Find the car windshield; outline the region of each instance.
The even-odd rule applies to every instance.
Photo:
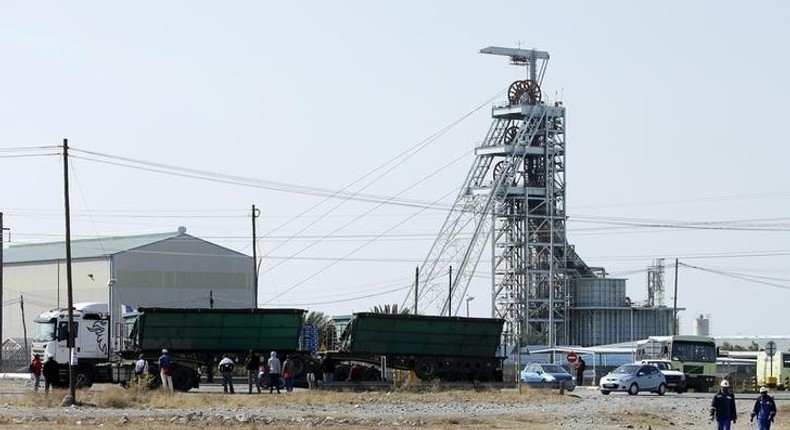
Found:
[[[553,373],[566,373],[565,369],[558,365],[549,364],[547,365],[542,365],[543,370],[544,372]]]
[[[716,356],[716,351],[714,343],[705,342],[675,341],[672,345],[672,359],[682,361],[711,362],[715,362]]]
[[[635,374],[641,366],[639,365],[624,365],[615,369],[612,373],[615,374]]]
[[[649,362],[648,364],[654,365],[655,366],[661,370],[672,370],[672,368],[670,364],[666,362]]]

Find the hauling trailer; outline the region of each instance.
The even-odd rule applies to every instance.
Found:
[[[301,309],[263,309],[141,308],[136,313],[125,316],[123,320],[129,335],[124,338],[125,343],[118,355],[132,362],[140,354],[145,354],[149,361],[150,372],[155,376],[154,384],[159,385],[158,357],[163,349],[167,349],[174,361],[173,378],[174,389],[184,391],[198,387],[201,374],[205,369],[208,379],[212,379],[216,365],[223,354],[243,360],[251,350],[260,355],[263,361],[267,359],[270,351],[276,351],[282,360],[287,355],[291,355],[295,381],[306,381],[306,373],[313,371],[314,361],[308,354],[298,351],[298,341],[306,311]],[[118,363],[111,363],[112,371],[117,373]],[[133,372],[132,368],[122,366],[126,371]]]
[[[210,381],[219,358],[225,353],[243,360],[251,349],[266,359],[271,351],[276,351],[281,358],[291,354],[295,383],[306,386],[306,375],[318,368],[309,354],[298,351],[298,341],[306,311],[301,309],[216,309],[194,308],[140,308],[135,312],[124,315],[122,326],[116,331],[118,338],[110,340],[106,337],[109,320],[106,304],[77,304],[74,315],[76,382],[77,387],[86,387],[96,383],[126,383],[134,380],[134,364],[140,354],[144,354],[149,363],[150,387],[160,386],[158,359],[163,349],[167,349],[173,360],[173,385],[176,390],[185,391],[198,387],[202,375],[206,374]],[[67,310],[59,309],[44,313],[35,320],[37,336],[33,345],[33,353],[55,357],[61,369],[61,381],[68,380],[69,351],[66,345],[68,335]],[[115,345],[115,351],[110,351],[107,344]]]
[[[380,380],[382,362],[392,369],[413,371],[421,380],[466,381],[502,381],[502,358],[497,355],[504,323],[504,319],[448,317],[402,314],[355,313],[341,336],[339,350],[327,352],[326,356],[338,363],[349,361],[369,364],[361,376],[365,380]],[[338,365],[335,372],[336,380],[341,381],[347,379],[350,365]]]

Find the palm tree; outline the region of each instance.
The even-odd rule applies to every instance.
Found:
[[[398,304],[386,304],[381,306],[379,305],[374,306],[371,310],[372,313],[389,314],[399,314],[403,315],[412,313],[408,307],[403,308],[399,308]]]
[[[328,349],[333,349],[333,342],[336,337],[336,329],[333,321],[331,317],[324,314],[323,312],[311,311],[304,317],[303,326],[311,325],[316,327],[318,338]]]

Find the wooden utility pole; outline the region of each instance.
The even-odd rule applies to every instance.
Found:
[[[2,323],[3,319],[3,309],[2,305],[3,297],[3,273],[4,269],[3,250],[4,243],[3,241],[4,231],[7,230],[4,226],[3,221],[3,212],[0,212],[0,345],[2,345],[3,338],[3,327]],[[2,356],[2,348],[0,348],[0,364],[2,364],[3,357]]]
[[[678,335],[677,312],[677,305],[678,283],[678,270],[679,262],[677,258],[675,260],[674,288],[673,307],[673,335]]]
[[[24,307],[24,300],[22,295],[20,295],[20,306],[22,323],[23,331],[23,339],[24,351],[29,361],[30,357],[30,352],[28,348],[27,337],[26,325],[26,321]]]
[[[253,203],[252,208],[251,216],[252,228],[252,242],[253,264],[254,283],[253,287],[254,291],[253,298],[253,304],[252,308],[257,308],[258,300],[258,280],[259,276],[258,273],[257,250],[256,222],[256,220],[260,215],[260,209],[259,211]]]
[[[74,351],[75,345],[74,330],[72,268],[71,241],[70,208],[68,166],[68,140],[63,138],[63,159],[64,193],[65,227],[66,262],[68,314],[68,337],[67,344],[69,351],[69,395],[65,396],[63,400],[63,405],[71,405],[75,404],[76,395],[75,386]]]

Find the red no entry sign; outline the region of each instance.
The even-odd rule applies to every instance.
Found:
[[[574,363],[577,361],[578,357],[576,353],[574,352],[569,352],[567,355],[567,361],[570,363]]]

